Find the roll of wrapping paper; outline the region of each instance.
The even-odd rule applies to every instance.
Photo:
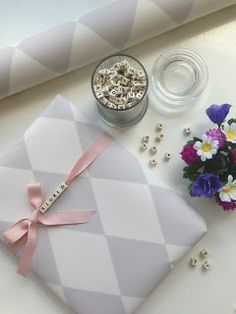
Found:
[[[0,50],[0,99],[58,76],[95,61],[110,54],[139,43],[178,26],[228,6],[236,3],[236,0],[227,0],[223,1],[209,0],[117,0],[109,3],[80,17],[79,21],[69,21],[63,24],[31,37],[23,40],[16,47],[7,47]]]

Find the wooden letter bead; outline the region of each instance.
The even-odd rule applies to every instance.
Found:
[[[100,102],[105,105],[108,103],[108,100],[104,97],[100,99]]]
[[[127,66],[125,62],[125,60],[120,62],[119,70],[120,72],[124,72],[127,68]]]
[[[135,97],[136,97],[136,99],[140,101],[142,99],[143,95],[143,93],[138,92]]]
[[[112,89],[109,93],[110,96],[115,97],[117,96],[117,91],[114,89]]]
[[[126,60],[124,60],[119,63],[127,69],[129,66],[129,62]]]
[[[117,109],[117,105],[116,104],[112,104],[111,108],[113,109]]]
[[[105,82],[105,80],[102,76],[98,76],[98,78],[97,76],[95,80],[97,84],[102,84],[102,86]]]
[[[148,146],[146,142],[143,142],[140,147],[141,152],[142,151],[146,150]]]
[[[120,77],[116,72],[115,74],[111,76],[111,80],[112,80],[116,82],[120,79]]]
[[[141,79],[145,78],[145,73],[141,70],[142,71],[137,71],[137,76],[140,80]]]
[[[130,86],[123,86],[123,91],[125,95],[128,93],[130,88],[128,87]]]
[[[155,159],[151,159],[149,162],[150,166],[153,167],[157,165],[157,161]]]
[[[118,109],[121,110],[123,110],[127,107],[123,104],[119,104],[121,105],[118,105]]]
[[[133,88],[131,89],[135,90],[139,90],[140,86],[140,83],[137,81],[133,81],[132,84]]]
[[[113,104],[112,102],[108,101],[107,106],[112,109],[117,109],[117,105]]]
[[[170,159],[171,155],[169,152],[166,152],[164,156],[164,159],[167,161]]]
[[[102,76],[106,75],[107,74],[107,70],[106,69],[102,69],[97,72]]]
[[[123,76],[122,76],[120,80],[121,84],[126,86],[127,84],[128,86],[129,80],[129,79]]]
[[[144,142],[148,143],[150,139],[151,138],[147,135],[143,137],[143,142]]]
[[[99,99],[103,98],[104,96],[102,92],[101,91],[97,91],[96,93],[96,97]]]
[[[94,84],[94,90],[95,92],[100,91],[101,91],[101,85],[100,84],[96,84],[95,86]]]
[[[209,261],[205,261],[202,266],[203,268],[203,269],[207,270],[211,267],[211,263]]]
[[[102,90],[102,91],[105,97],[106,96],[109,94],[109,88],[107,84]]]
[[[157,147],[156,146],[152,146],[150,149],[150,151],[153,155],[154,154],[157,152]]]
[[[130,67],[127,69],[127,75],[131,76],[134,75],[135,71],[134,68]]]
[[[133,107],[133,102],[127,102],[126,107],[129,108]]]
[[[126,97],[122,97],[123,103],[125,106],[127,103],[127,98]]]
[[[163,134],[159,134],[161,135],[156,136],[155,141],[158,142],[159,142],[163,139],[164,135]]]
[[[122,86],[118,86],[116,89],[117,93],[117,95],[119,95],[123,94],[123,87]]]
[[[191,128],[190,127],[186,127],[184,130],[184,132],[186,135],[190,135],[191,133]]]
[[[198,261],[196,257],[192,257],[190,261],[191,266],[195,267],[196,265],[197,267]]]
[[[202,249],[200,252],[200,256],[203,258],[207,257],[209,253],[207,249]]]
[[[130,92],[127,94],[127,98],[131,100],[134,100],[135,98],[135,93],[134,92]]]
[[[120,86],[120,80],[116,81],[114,80],[110,80],[110,86],[108,87],[112,88]]]
[[[114,103],[117,105],[123,105],[123,99],[121,97],[117,97],[114,99]]]
[[[45,213],[55,201],[67,188],[68,186],[64,183],[62,183],[49,197],[43,204],[40,208],[40,211],[43,213]]]
[[[121,66],[121,63],[116,63],[115,62],[114,69],[119,70]]]
[[[163,127],[163,124],[162,123],[158,123],[157,127],[157,131],[161,131]]]

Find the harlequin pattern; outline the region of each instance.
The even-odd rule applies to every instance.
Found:
[[[162,186],[153,184],[146,175],[138,160],[128,151],[114,140],[83,174],[73,182],[64,194],[52,205],[51,210],[97,209],[89,224],[46,228],[39,228],[39,237],[32,268],[53,291],[73,308],[77,314],[123,314],[133,312],[170,270],[173,263],[202,237],[206,231],[206,224],[200,216],[178,196],[172,191]],[[75,162],[81,154],[97,137],[102,131],[72,105],[58,95],[51,104],[33,124],[26,131],[22,139],[7,152],[0,157],[0,197],[1,201],[0,220],[0,228],[1,234],[12,223],[28,214],[30,210],[26,194],[26,184],[33,181],[41,182],[46,197],[63,181]]]
[[[69,21],[46,31],[23,40],[16,47],[7,47],[0,50],[0,98],[2,98],[60,75],[97,60],[117,51],[131,46],[195,19],[236,3],[236,0],[221,1],[211,0],[131,0],[127,1],[119,0],[114,0],[103,6],[93,10],[80,17],[78,21]]]

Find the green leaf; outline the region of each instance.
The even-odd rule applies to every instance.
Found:
[[[195,164],[191,165],[189,165],[183,168],[183,173],[184,171],[183,178],[185,178],[191,180],[189,181],[194,181],[202,174],[202,170],[201,168],[203,167],[203,163],[200,161]]]
[[[236,123],[236,119],[234,118],[232,118],[227,121],[230,126],[232,123]]]
[[[188,190],[191,196],[193,196],[192,193],[192,191],[193,183],[190,183],[188,187]]]

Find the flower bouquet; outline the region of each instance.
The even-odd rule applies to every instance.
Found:
[[[230,119],[226,121],[225,119],[229,112],[231,105],[227,104],[221,105],[212,105],[205,111],[211,121],[216,124],[216,126],[206,131],[200,138],[196,137],[186,143],[181,153],[180,152],[182,159],[188,164],[183,170],[184,172],[183,177],[190,180],[189,191],[191,196],[204,196],[208,198],[214,198],[216,202],[226,210],[234,210],[236,207],[236,119]]]

